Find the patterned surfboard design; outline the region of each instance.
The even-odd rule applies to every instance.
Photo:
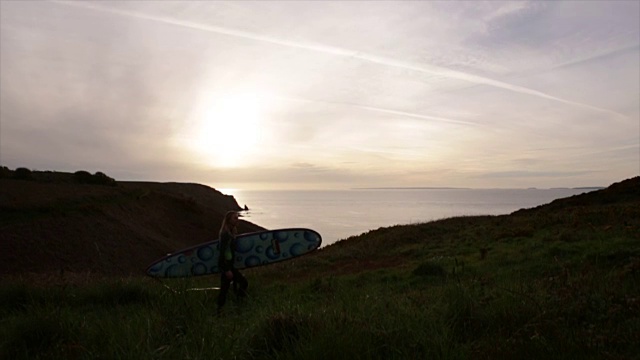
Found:
[[[313,230],[302,228],[291,228],[265,231],[238,235],[236,239],[235,268],[241,269],[259,266],[291,259],[310,252],[318,248],[322,242],[320,234]],[[183,249],[161,258],[149,265],[146,271],[147,275],[160,278],[175,278],[205,275],[218,273],[219,239]]]

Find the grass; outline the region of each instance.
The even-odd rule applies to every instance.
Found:
[[[231,296],[220,318],[215,313],[217,291],[184,291],[190,288],[217,286],[218,276],[163,282],[177,291],[170,291],[155,280],[144,278],[103,279],[81,284],[63,281],[56,284],[35,285],[19,279],[4,279],[0,285],[0,358],[21,359],[90,359],[99,358],[140,359],[476,359],[635,359],[640,350],[640,205],[605,201],[601,204],[564,206],[556,202],[551,209],[536,209],[507,216],[460,217],[428,223],[379,229],[328,247],[300,259],[245,271],[250,283],[250,297],[242,302]]]

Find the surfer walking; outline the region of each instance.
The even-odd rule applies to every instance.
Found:
[[[248,280],[234,267],[237,227],[239,220],[237,211],[230,211],[225,214],[219,234],[220,254],[218,260],[218,266],[221,272],[221,282],[220,291],[217,302],[217,310],[219,314],[226,301],[227,294],[233,281],[235,291],[237,296],[242,298],[246,296],[246,290],[248,286]]]

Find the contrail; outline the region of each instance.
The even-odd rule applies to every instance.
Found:
[[[351,107],[371,111],[416,118],[461,125],[478,125],[478,123],[446,118],[400,111],[389,109],[373,107],[349,103],[335,102],[316,100],[289,97],[277,96],[274,98],[276,98],[288,101],[305,102],[311,103],[326,104]]]
[[[399,111],[366,106],[358,105],[352,105],[352,106],[363,109],[373,111],[403,116],[416,118],[456,124],[465,125],[479,125],[476,123],[463,121],[461,120],[457,120],[446,118],[438,117],[427,115],[417,114]]]
[[[114,9],[92,3],[76,1],[52,0],[53,3],[79,8],[82,8],[130,17],[159,22],[209,32],[259,41],[290,47],[340,56],[353,58],[377,64],[461,80],[477,84],[486,85],[518,93],[525,94],[596,111],[606,113],[625,118],[626,116],[614,111],[593,106],[560,98],[535,90],[484,77],[461,72],[441,67],[429,65],[423,65],[419,66],[392,59],[336,47],[314,44],[308,44],[279,39],[250,32],[209,25],[198,24],[160,16],[150,15],[133,11]]]

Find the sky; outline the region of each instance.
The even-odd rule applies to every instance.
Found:
[[[102,172],[118,180],[195,182],[221,189],[265,190],[296,189],[343,189],[367,187],[448,187],[503,188],[605,186],[640,174],[640,1],[219,1],[0,1],[0,164],[9,168],[26,167],[33,170]]]

